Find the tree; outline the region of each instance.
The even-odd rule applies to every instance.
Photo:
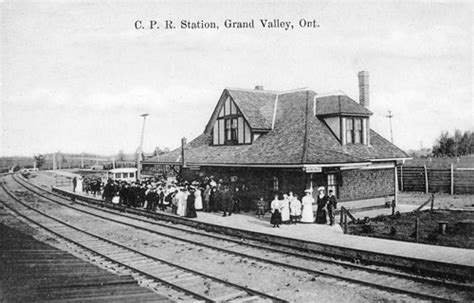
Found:
[[[472,151],[470,147],[471,146],[471,142],[470,142],[472,135],[473,134],[469,131],[465,131],[460,140],[458,144],[459,154],[462,155],[467,155],[471,154]]]
[[[440,136],[436,141],[433,147],[433,155],[439,157],[446,156],[451,157],[465,155],[469,155],[473,153],[474,149],[474,137],[473,132],[469,131],[465,131],[464,135],[460,130],[456,129],[453,136],[451,137],[447,131],[443,131]]]
[[[39,154],[34,156],[34,159],[36,163],[36,167],[39,169],[44,165],[45,161],[45,156],[41,154]]]

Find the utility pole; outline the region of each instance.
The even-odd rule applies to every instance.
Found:
[[[389,110],[388,113],[389,114],[385,117],[389,118],[390,128],[391,140],[392,145],[393,143],[393,135],[392,124],[392,120],[391,120],[393,116],[391,110]]]
[[[143,153],[143,142],[145,125],[146,117],[150,115],[147,113],[146,113],[139,116],[143,117],[143,123],[142,127],[141,136],[140,142],[138,159],[137,168],[137,179],[140,179],[141,175],[141,171],[142,165],[141,163],[143,159],[142,157]]]

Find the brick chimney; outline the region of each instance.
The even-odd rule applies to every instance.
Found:
[[[367,108],[370,106],[369,93],[369,76],[368,71],[361,71],[358,73],[359,87],[359,103],[365,107]]]
[[[264,89],[263,85],[257,85],[256,87],[255,85],[255,90],[258,90],[263,91]]]

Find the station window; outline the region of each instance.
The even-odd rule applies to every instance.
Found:
[[[226,119],[225,120],[225,136],[226,134],[225,140],[227,144],[233,144],[237,143],[237,118],[228,118]]]
[[[346,119],[346,143],[348,144],[353,143],[353,132],[354,128],[353,119],[348,119],[350,118]]]
[[[327,192],[329,195],[329,190],[332,190],[334,194],[337,198],[338,195],[337,190],[338,185],[337,183],[337,179],[335,174],[328,174],[327,177]]]
[[[275,175],[273,178],[273,189],[274,191],[278,191],[279,189],[279,181],[277,177]]]
[[[128,173],[123,173],[123,177],[121,178],[128,178]]]
[[[362,119],[358,118],[346,118],[346,133],[345,135],[347,144],[352,144],[350,143],[358,144],[362,143],[363,126]]]
[[[121,177],[121,173],[116,173],[115,176],[115,178],[120,179]]]
[[[134,178],[134,174],[132,171],[129,175],[130,178]]]
[[[354,122],[355,122],[354,133],[354,143],[362,143],[362,120],[360,119],[355,119]]]

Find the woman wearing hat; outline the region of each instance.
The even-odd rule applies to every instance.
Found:
[[[310,189],[306,189],[308,190],[305,190],[306,195],[302,200],[302,208],[303,206],[301,217],[301,222],[304,223],[314,223],[314,216],[313,212],[312,205],[314,202],[314,200],[312,196],[312,190]]]
[[[283,199],[281,202],[281,209],[282,223],[287,224],[290,222],[290,205],[289,196],[286,194],[283,195]]]
[[[195,193],[194,191],[195,199],[195,210],[199,210],[200,212],[203,208],[203,205],[201,188],[199,184],[200,183],[196,183],[193,187],[195,188]]]
[[[274,199],[271,203],[271,211],[272,215],[271,216],[270,223],[273,224],[273,227],[280,227],[279,225],[282,223],[281,208],[282,203],[280,202],[284,199],[282,194],[274,195]]]
[[[191,218],[196,218],[197,216],[195,206],[195,194],[196,190],[195,187],[191,186],[189,188],[189,193],[187,197],[187,202],[186,217]]]
[[[317,209],[316,222],[314,223],[323,224],[327,224],[327,219],[326,206],[328,201],[328,197],[325,195],[325,191],[323,187],[318,188],[319,193],[317,199]]]

